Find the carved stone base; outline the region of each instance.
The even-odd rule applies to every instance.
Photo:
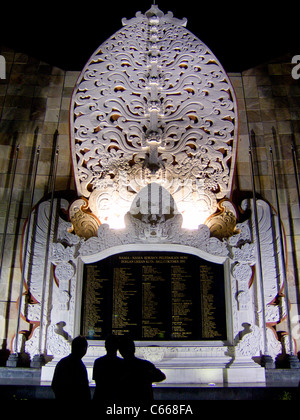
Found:
[[[32,360],[30,366],[33,368],[40,368],[45,365],[46,361],[44,355],[40,354],[42,355],[35,355]]]
[[[19,352],[21,353],[11,353],[6,363],[6,367],[15,368],[23,367],[24,368],[28,368],[30,363],[30,357],[28,353],[24,352]]]
[[[20,359],[18,354],[13,353],[11,354],[10,354],[8,359],[6,363],[6,367],[15,368],[20,366]]]
[[[254,383],[265,384],[265,369],[248,357],[240,357],[235,359],[233,363],[229,365],[231,358],[225,354],[225,350],[221,348],[215,349],[213,347],[201,348],[189,348],[185,347],[181,348],[161,347],[137,347],[135,356],[149,360],[165,373],[166,379],[163,383],[164,386],[170,386],[180,384],[187,386],[194,384],[200,384],[206,386],[210,384],[227,385]],[[89,380],[92,387],[93,385],[92,377],[94,360],[98,357],[105,354],[105,349],[97,346],[95,341],[95,345],[90,345],[87,353],[83,360],[87,369]],[[56,365],[58,360],[54,359],[42,367],[41,380],[41,384],[45,385],[51,383]]]
[[[261,359],[261,366],[267,369],[271,369],[275,368],[275,363],[271,356],[267,355],[263,355]]]
[[[287,355],[287,359],[288,367],[291,369],[300,369],[300,362],[297,356],[295,355]]]
[[[265,384],[265,369],[258,365],[254,366],[254,365],[246,367],[244,366],[233,365],[229,368],[206,366],[199,367],[189,366],[164,367],[159,364],[155,365],[162,370],[166,374],[167,380],[162,384],[166,385],[179,384],[184,384],[188,385],[197,384],[207,385],[211,384],[228,385],[247,383],[256,383]],[[55,367],[55,365],[48,364],[42,368],[41,383],[44,384],[49,384],[52,379]],[[87,368],[89,380],[92,381],[92,366],[88,366]]]
[[[266,379],[265,378],[265,369],[255,362],[252,358],[246,357],[237,357],[233,362],[228,368],[224,370],[224,383],[228,384],[251,383],[256,383],[265,384]]]

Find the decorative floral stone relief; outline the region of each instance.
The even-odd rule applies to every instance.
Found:
[[[80,75],[74,90],[71,103],[71,131],[73,162],[78,193],[89,199],[91,209],[101,222],[113,224],[112,211],[117,208],[122,217],[127,213],[136,194],[149,183],[156,182],[168,190],[174,198],[181,213],[188,219],[188,213],[198,214],[198,225],[204,215],[209,216],[217,210],[217,200],[224,198],[230,192],[235,159],[237,124],[237,113],[235,95],[228,77],[217,59],[207,46],[185,28],[186,20],[177,20],[170,12],[165,15],[155,5],[144,15],[138,12],[135,18],[123,21],[124,26],[100,46],[91,57]]]

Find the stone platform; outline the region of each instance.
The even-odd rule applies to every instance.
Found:
[[[252,386],[249,385],[245,386],[232,387],[202,386],[192,386],[188,387],[174,386],[158,386],[154,387],[154,399],[157,401],[199,401],[212,400],[217,401],[236,400],[267,400],[271,401],[290,400],[299,401],[299,389],[296,387],[280,387]],[[15,400],[15,401],[26,400],[55,400],[53,392],[50,386],[30,385],[0,385],[0,401]],[[91,394],[93,395],[95,387],[91,387]]]
[[[153,387],[155,400],[164,401],[172,401],[189,400],[193,401],[214,400],[282,400],[286,399],[295,400],[300,399],[300,391],[299,387],[300,379],[300,369],[266,369],[266,383],[217,384],[213,383],[207,384],[174,384],[162,383]],[[49,382],[41,386],[41,369],[33,368],[14,368],[2,367],[0,370],[0,400],[54,400],[54,395]],[[91,394],[93,395],[95,388],[91,383]]]

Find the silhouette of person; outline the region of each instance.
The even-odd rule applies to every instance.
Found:
[[[133,340],[127,336],[123,336],[120,343],[119,350],[124,360],[124,374],[121,379],[122,387],[122,399],[128,401],[128,400],[135,401],[149,401],[153,400],[152,382],[160,382],[166,379],[165,375],[162,371],[155,367],[155,365],[149,361],[140,359],[135,356],[135,345]]]
[[[97,382],[93,399],[99,401],[105,402],[110,401],[118,401],[120,398],[120,379],[123,374],[124,360],[118,357],[117,353],[119,341],[118,336],[110,335],[106,338],[105,345],[107,354],[95,360],[93,370],[93,379]]]
[[[81,359],[86,353],[88,345],[87,340],[83,336],[79,336],[74,338],[71,345],[71,353],[66,357],[65,357],[58,362],[55,369],[52,381],[52,386],[56,399],[60,400],[87,401],[91,399],[87,371],[85,366]]]

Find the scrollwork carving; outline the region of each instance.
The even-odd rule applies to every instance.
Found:
[[[123,19],[124,27],[103,43],[90,59],[81,74],[73,93],[71,108],[71,131],[73,159],[77,189],[86,198],[91,197],[93,212],[101,221],[110,223],[109,214],[111,208],[116,206],[122,209],[122,217],[126,214],[135,195],[150,182],[157,182],[169,190],[176,199],[179,211],[184,214],[187,203],[196,209],[202,206],[202,211],[209,216],[216,210],[217,200],[223,198],[230,191],[235,157],[236,141],[236,101],[229,79],[210,49],[185,28],[186,21],[176,20],[170,12],[166,16],[155,5],[145,14],[137,13],[136,17],[129,20]],[[126,181],[121,173],[126,173]]]
[[[99,226],[97,238],[93,237],[84,242],[79,250],[79,252],[82,257],[98,253],[110,247],[121,245],[143,243],[148,243],[161,244],[165,243],[185,245],[200,249],[212,255],[224,256],[228,256],[229,252],[226,242],[221,241],[216,238],[211,238],[209,228],[204,225],[200,225],[198,229],[192,231],[181,228],[182,219],[182,215],[177,215],[170,219],[158,218],[150,223],[135,218],[129,213],[126,214],[126,229],[115,231],[105,224]]]
[[[160,362],[164,359],[165,353],[165,349],[162,347],[155,346],[151,347],[143,347],[139,349],[139,352],[145,359],[150,361],[154,363]]]
[[[219,239],[228,238],[232,236],[238,232],[236,228],[237,221],[237,217],[236,212],[232,204],[228,201],[223,201],[218,204],[219,212],[216,214],[211,216],[208,220],[204,223],[210,228],[211,236],[216,237]]]
[[[78,199],[73,202],[70,206],[69,210],[69,214],[72,225],[77,236],[86,238],[87,239],[92,236],[96,236],[98,228],[100,225],[100,223],[96,216],[90,211],[88,209],[89,205],[87,199]]]

